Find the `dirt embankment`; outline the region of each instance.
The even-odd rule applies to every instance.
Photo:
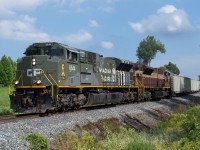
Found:
[[[152,107],[141,108],[141,112],[137,112],[132,114],[126,113],[126,114],[122,116],[122,120],[127,124],[139,131],[149,130],[155,128],[161,120],[165,120],[169,118],[172,113],[180,113],[193,106],[200,100],[200,94],[193,94],[195,95],[191,95],[180,97],[174,97],[170,99],[165,99],[157,101],[155,102],[159,104],[159,105]]]

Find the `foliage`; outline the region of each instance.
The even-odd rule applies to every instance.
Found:
[[[10,102],[8,92],[8,87],[4,87],[0,86],[0,115],[4,115],[13,114],[13,112],[10,108]],[[13,86],[12,89],[13,91]]]
[[[70,149],[89,150],[100,150],[104,149],[111,150],[115,149],[120,150],[124,150],[128,149],[133,145],[136,147],[141,149],[147,147],[154,148],[153,144],[148,141],[152,141],[153,140],[145,135],[138,133],[133,129],[129,128],[118,121],[117,120],[117,119],[112,118],[110,119],[102,119],[95,123],[87,125],[83,127],[80,133],[76,131],[74,132],[70,131],[66,131],[63,135],[62,133],[53,144],[53,148],[51,149],[58,150]],[[98,130],[98,132],[104,132],[101,140],[98,137],[98,136],[93,134],[93,130]],[[97,137],[99,140],[96,140]],[[97,129],[101,129],[101,131],[99,130]]]
[[[9,85],[12,81],[14,77],[15,73],[14,73],[16,70],[16,65],[12,60],[11,58],[6,56],[7,55],[3,55],[0,61],[1,66],[0,64],[0,83],[4,85],[5,86]]]
[[[97,122],[88,124],[83,127],[78,127],[80,132],[74,131],[76,132],[69,131],[59,136],[53,145],[54,145],[53,149],[57,150],[58,149],[74,149],[84,150],[86,149],[93,150],[91,149],[100,150],[104,149],[109,150],[115,149],[120,150],[155,150],[169,150],[167,149],[176,150],[200,150],[200,105],[189,109],[183,108],[184,107],[179,108],[181,113],[172,114],[168,121],[162,121],[157,129],[147,133],[141,132],[137,132],[133,129],[114,118],[108,119],[102,119]],[[104,132],[101,134],[101,138],[98,138],[98,132]]]
[[[120,131],[117,133],[112,133],[108,132],[106,137],[101,143],[101,149],[107,149],[111,150],[113,149],[124,150],[128,150],[133,148],[137,150],[138,149],[144,149],[148,146],[149,149],[155,149],[155,146],[151,143],[153,138],[148,137],[148,135],[143,133],[139,133],[134,130],[135,129],[120,127]]]
[[[161,67],[159,68],[166,70],[167,70],[175,74],[179,75],[180,74],[180,70],[179,69],[176,65],[177,64],[173,64],[172,62],[169,62],[168,64]]]
[[[185,150],[196,150],[200,149],[200,106],[197,106],[190,109],[184,113],[182,114],[173,114],[169,121],[161,123],[160,128],[164,130],[162,134],[163,134],[163,137],[165,140],[166,145],[168,145],[168,148],[174,150],[178,149]]]
[[[163,44],[158,40],[156,40],[154,36],[147,36],[146,39],[144,39],[140,42],[138,47],[137,50],[136,54],[139,60],[139,62],[140,62],[146,65],[150,65],[152,58],[153,60],[156,56],[157,52],[165,53],[166,52],[164,44]]]
[[[59,136],[58,137],[54,144],[53,149],[56,150],[72,149],[87,150],[95,150],[96,148],[95,144],[94,139],[90,134],[89,132],[85,131],[82,132],[81,136],[78,136],[75,132],[69,131],[68,131],[63,134],[62,134]]]
[[[48,142],[47,138],[40,134],[30,134],[26,136],[25,139],[27,141],[31,144],[31,149],[36,150],[47,150],[48,148]]]
[[[0,115],[8,115],[13,114],[13,110],[8,108],[0,108]]]
[[[159,126],[161,126],[159,127],[166,130],[164,131],[173,131],[175,132],[180,129],[180,128],[183,124],[184,122],[185,124],[186,114],[173,114],[169,119],[167,122],[161,122]]]
[[[6,78],[6,74],[3,69],[4,69],[2,64],[0,60],[0,83],[1,85],[4,81],[5,76]]]
[[[152,144],[147,142],[135,141],[130,141],[132,142],[128,143],[127,148],[126,146],[125,150],[155,150],[155,146]]]
[[[195,106],[197,107],[191,108],[191,109],[187,111],[186,120],[184,124],[182,126],[185,136],[191,141],[200,141],[200,106]]]
[[[200,148],[200,143],[196,142],[198,143],[192,141],[188,141],[188,139],[186,138],[181,138],[180,140],[176,141],[175,141],[171,144],[170,149],[175,150],[199,150]]]
[[[11,57],[8,57],[9,60],[11,64],[12,68],[12,74],[13,74],[12,78],[12,82],[16,80],[16,74],[17,66],[16,62],[11,59]]]

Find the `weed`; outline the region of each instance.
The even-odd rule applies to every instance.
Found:
[[[128,143],[127,148],[126,146],[125,150],[155,150],[155,146],[152,144],[148,142],[136,141],[130,141],[132,142]]]
[[[80,150],[94,150],[96,149],[94,140],[92,136],[86,131],[82,131],[82,133],[80,137],[74,132],[70,131],[67,131],[59,136],[58,137],[54,143],[52,149],[57,150],[79,149]]]
[[[182,125],[183,131],[186,137],[191,141],[199,141],[200,139],[200,106],[195,106],[197,107],[194,107],[188,110],[186,114],[186,120],[184,124]]]
[[[4,115],[13,114],[13,112],[10,108],[10,102],[8,92],[8,87],[1,87],[0,85],[0,115]]]
[[[40,134],[31,134],[27,135],[24,139],[30,143],[31,145],[31,149],[36,150],[47,150],[48,148],[48,142],[47,138]]]

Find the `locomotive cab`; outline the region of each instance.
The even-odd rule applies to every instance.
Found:
[[[25,52],[25,56],[20,59],[17,64],[16,78],[15,85],[15,92],[10,96],[11,100],[11,107],[14,111],[29,112],[44,112],[49,109],[56,107],[56,100],[54,95],[56,94],[56,90],[54,86],[58,84],[62,77],[58,75],[61,71],[63,66],[62,65],[66,57],[67,53],[64,48],[56,43],[35,43],[28,47]],[[58,68],[59,64],[62,67]]]

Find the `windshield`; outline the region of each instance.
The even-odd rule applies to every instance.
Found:
[[[37,55],[45,55],[58,56],[62,56],[64,54],[63,49],[30,49],[32,50],[28,50],[26,53],[26,56]]]
[[[44,51],[44,55],[49,55],[58,56],[62,56],[63,54],[63,50],[61,49],[47,49],[45,50]]]

